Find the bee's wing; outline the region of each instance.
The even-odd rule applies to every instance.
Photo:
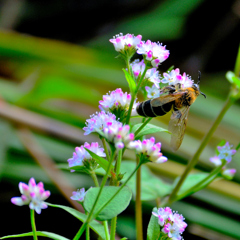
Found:
[[[177,110],[172,113],[170,122],[169,123],[169,130],[172,134],[171,135],[171,146],[174,151],[176,151],[180,146],[182,142],[184,135],[188,118],[188,113],[190,108],[189,106],[185,106]]]
[[[151,100],[151,103],[152,107],[156,107],[161,106],[168,103],[173,101],[183,96],[186,92],[187,91],[181,91],[183,92],[178,92],[174,93],[161,96],[157,98]]]

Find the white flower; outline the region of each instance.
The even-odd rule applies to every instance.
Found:
[[[11,198],[11,202],[16,205],[21,206],[29,204],[29,208],[35,210],[39,215],[41,212],[41,210],[47,208],[47,204],[43,201],[46,200],[50,195],[50,191],[45,191],[44,186],[42,182],[39,182],[37,185],[34,178],[31,178],[28,183],[28,185],[24,183],[20,182],[19,184],[19,188],[20,192],[22,195],[21,197],[15,197]]]

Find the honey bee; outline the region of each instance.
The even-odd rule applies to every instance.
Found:
[[[153,117],[162,116],[172,110],[171,118],[169,124],[169,130],[172,134],[171,135],[171,141],[170,143],[173,150],[176,151],[180,146],[182,142],[184,135],[188,118],[189,109],[196,99],[201,93],[206,99],[206,95],[200,91],[199,86],[201,74],[199,70],[198,77],[198,82],[193,84],[191,87],[183,88],[181,83],[177,83],[179,84],[171,85],[167,86],[160,90],[161,96],[157,98],[145,101],[139,104],[137,108],[137,112],[140,116],[149,117]]]

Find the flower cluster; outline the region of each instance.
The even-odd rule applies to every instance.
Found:
[[[230,145],[229,142],[226,142],[226,144],[222,146],[217,146],[217,150],[218,154],[213,157],[210,158],[210,162],[212,162],[215,166],[219,166],[223,163],[225,162],[226,164],[232,161],[232,157],[236,152],[236,150],[232,148],[233,146],[234,145]],[[226,169],[226,166],[224,166],[222,170],[222,175],[228,179],[232,179],[235,173],[236,173],[236,169]]]
[[[152,42],[149,40],[145,41],[147,42],[141,41],[140,44],[136,47],[138,47],[137,53],[140,54],[142,54],[146,60],[150,61],[153,67],[158,67],[158,65],[164,61],[169,57],[169,50],[166,49],[166,46],[163,46],[162,44],[154,42]]]
[[[169,238],[172,240],[180,240],[182,239],[181,235],[184,231],[187,226],[186,222],[184,222],[184,217],[181,215],[177,213],[172,211],[171,208],[167,207],[165,208],[160,208],[157,210],[157,214],[156,212],[152,212],[152,214],[158,218],[158,222],[161,228],[161,231],[167,235],[165,236]]]
[[[85,148],[86,148],[98,155],[99,156],[104,157],[107,155],[104,153],[104,149],[99,147],[98,142],[93,142],[90,144],[86,142],[85,141],[84,145],[75,148],[75,152],[73,152],[73,157],[69,159],[68,158],[69,167],[79,166],[83,166],[85,160],[91,160],[92,158],[91,156]],[[72,172],[75,170],[71,170]]]
[[[130,143],[134,140],[134,135],[133,133],[129,133],[130,128],[129,125],[124,125],[123,127],[122,123],[119,122],[119,123],[112,125],[103,129],[103,132],[107,140],[115,145],[116,149],[121,149],[125,147],[129,147]]]
[[[31,178],[28,183],[28,185],[24,183],[20,182],[19,184],[19,188],[21,195],[22,193],[21,197],[15,197],[11,198],[11,202],[16,205],[21,206],[30,204],[29,205],[30,209],[32,209],[36,211],[39,215],[41,213],[41,209],[45,209],[47,208],[47,204],[43,201],[46,200],[50,195],[50,191],[45,191],[44,186],[45,185],[41,182],[40,181],[37,185],[34,178]]]
[[[169,56],[169,50],[165,49],[167,48],[160,43],[152,42],[149,40],[145,41],[141,41],[142,37],[141,35],[136,36],[136,38],[133,34],[129,34],[123,35],[124,34],[119,34],[109,40],[114,46],[116,51],[117,51],[123,54],[128,54],[128,56],[132,56],[134,52],[137,52],[138,54],[142,54],[145,60],[151,63],[152,66],[156,68],[161,63],[166,60]]]
[[[117,119],[122,120],[126,117],[129,107],[131,100],[131,94],[128,94],[126,91],[124,94],[121,88],[119,88],[115,90],[108,93],[110,94],[103,95],[103,100],[100,100],[99,103],[100,104],[99,106],[100,110],[107,112],[108,111],[114,114],[115,115]],[[135,100],[133,104],[133,109],[135,109],[137,105]]]
[[[190,76],[185,73],[184,72],[181,76],[180,72],[181,71],[177,68],[167,72],[163,73],[163,77],[160,77],[160,79],[161,83],[169,85],[174,85],[180,83],[183,88],[191,87],[192,86],[194,81],[192,80]],[[161,92],[159,91],[160,89],[158,84],[153,84],[152,87],[146,86],[145,88],[147,93],[147,97],[150,98],[154,98],[159,97]]]
[[[103,129],[104,128],[112,125],[118,122],[115,115],[111,113],[107,113],[103,111],[100,112],[95,114],[94,114],[90,116],[91,118],[86,120],[86,127],[83,128],[84,132],[85,131],[84,135],[87,135],[91,133],[92,132],[102,131]]]
[[[141,157],[149,161],[155,162],[158,163],[162,163],[167,161],[167,159],[161,152],[161,143],[159,142],[155,144],[155,138],[153,137],[149,138],[151,139],[146,139],[142,141],[138,140],[135,141],[130,144],[131,146],[131,148],[136,149],[136,152],[141,155]]]
[[[137,79],[143,74],[146,67],[144,60],[140,61],[138,60],[140,59],[136,59],[130,64],[133,72],[134,77]],[[152,68],[147,70],[145,75],[144,78],[145,79],[149,80],[148,81],[153,83],[154,85],[155,86],[159,88],[160,78],[159,73],[156,68]]]

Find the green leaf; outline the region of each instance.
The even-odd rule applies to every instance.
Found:
[[[69,239],[54,233],[43,231],[37,231],[37,236],[39,236],[51,238],[57,240],[69,240]],[[0,239],[14,238],[18,237],[33,236],[33,233],[31,232],[27,233],[25,233],[13,235],[10,235],[2,237]]]
[[[169,131],[165,129],[152,124],[148,124],[137,134],[137,138],[138,138],[144,135],[151,134],[158,132],[168,132],[169,134]],[[132,129],[133,132],[135,132],[141,127],[142,123],[140,123],[135,125],[134,125]]]
[[[171,185],[164,182],[158,177],[151,173],[151,171],[146,166],[142,165],[141,170],[141,200],[144,201],[156,200],[158,198],[165,196],[170,193],[172,189]],[[129,161],[123,161],[121,165],[121,171],[124,175],[123,181],[129,176],[136,166],[135,162]],[[136,196],[136,180],[134,176],[126,185],[130,187],[132,191],[134,196]]]
[[[87,218],[88,217],[84,214],[75,209],[66,206],[60,205],[58,205],[47,203],[49,206],[54,207],[60,208],[66,211],[78,219],[82,222],[84,222]],[[103,239],[106,239],[105,234],[104,227],[98,222],[94,220],[93,220],[89,223],[89,227],[95,232]]]
[[[93,152],[86,148],[84,149],[87,150],[89,154],[90,154],[93,159],[95,159],[98,164],[106,171],[107,171],[108,166],[109,162],[105,159],[99,156]],[[111,165],[111,169],[115,168],[113,167],[115,166]]]
[[[128,83],[130,91],[133,95],[134,92],[135,94],[136,84],[134,80],[128,72],[124,69],[123,70],[125,74],[125,77]]]
[[[95,219],[102,221],[111,219],[119,214],[126,209],[129,204],[132,197],[132,195],[131,191],[128,187],[124,187],[112,200],[98,215]],[[98,202],[95,208],[94,213],[96,214],[101,208],[119,189],[119,187],[111,186],[105,186],[103,189]],[[93,188],[89,189],[85,197],[84,204],[84,208],[89,212],[91,210],[97,196],[100,188],[96,187],[97,188]]]
[[[147,240],[154,240],[158,239],[160,232],[160,227],[158,223],[158,218],[152,214],[148,225],[147,232]],[[154,207],[153,212],[157,213],[157,208],[155,208]]]

